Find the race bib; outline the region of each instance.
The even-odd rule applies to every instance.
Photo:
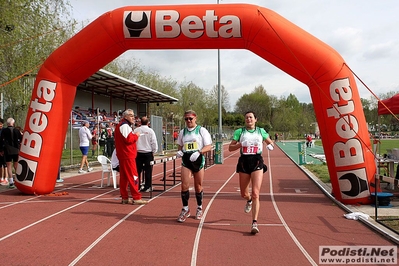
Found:
[[[246,155],[250,155],[257,154],[258,150],[258,146],[256,146],[250,145],[252,146],[248,146],[242,147],[242,154]]]
[[[188,143],[184,143],[184,148],[186,152],[191,151],[197,151],[198,149],[198,143],[196,142],[186,142]]]

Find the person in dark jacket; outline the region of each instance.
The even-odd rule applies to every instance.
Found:
[[[12,166],[14,167],[14,171],[16,171],[18,164],[18,159],[20,144],[22,140],[22,136],[21,131],[14,127],[15,125],[15,120],[12,118],[7,118],[7,128],[5,128],[1,131],[0,140],[0,153],[3,154],[6,162],[8,174],[9,182],[9,188],[15,188],[13,176],[13,171]]]

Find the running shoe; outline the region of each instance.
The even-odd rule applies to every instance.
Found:
[[[5,179],[0,181],[0,185],[4,186],[8,186],[9,183],[8,180]]]
[[[251,233],[252,234],[260,233],[259,232],[258,226],[256,222],[255,222],[252,224]]]
[[[252,207],[252,199],[251,201],[247,201],[246,205],[245,206],[244,211],[245,213],[249,213],[251,211]]]
[[[143,205],[148,203],[148,201],[146,200],[141,199],[137,200],[133,200],[132,204],[135,205]]]
[[[89,172],[93,171],[93,168],[88,168],[87,172],[88,171]]]
[[[86,173],[86,171],[82,169],[79,169],[78,173]]]
[[[190,218],[190,210],[188,209],[187,211],[183,209],[182,210],[179,216],[178,217],[177,221],[181,223],[183,223],[189,216]]]
[[[121,204],[128,204],[129,202],[129,200],[127,199],[122,199]]]
[[[202,217],[203,213],[201,208],[197,208],[195,219],[200,220]]]
[[[62,179],[57,179],[56,181],[57,183],[61,183],[65,181]]]
[[[8,186],[9,189],[14,189],[15,187],[14,183],[10,183]]]

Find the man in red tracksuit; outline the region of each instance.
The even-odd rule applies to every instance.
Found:
[[[122,199],[122,204],[129,204],[128,186],[129,184],[133,200],[133,204],[138,205],[147,204],[148,201],[142,199],[138,187],[139,180],[136,165],[137,148],[136,143],[141,133],[133,133],[132,127],[135,118],[133,110],[129,109],[123,112],[123,118],[116,127],[114,134],[116,153],[119,161],[120,177],[120,192]]]

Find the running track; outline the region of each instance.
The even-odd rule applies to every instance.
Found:
[[[120,205],[119,191],[112,188],[98,188],[101,175],[100,171],[68,177],[54,192],[68,192],[68,195],[50,196],[37,196],[23,195],[17,190],[3,190],[0,194],[0,259],[1,265],[269,265],[319,265],[318,249],[322,245],[360,246],[364,245],[381,246],[394,244],[358,221],[343,218],[344,211],[334,204],[280,149],[276,149],[263,157],[270,168],[265,174],[262,188],[260,214],[258,219],[260,234],[250,235],[251,215],[243,212],[245,202],[239,195],[238,176],[234,171],[239,153],[224,151],[224,165],[215,165],[207,169],[204,184],[204,217],[199,221],[191,217],[183,224],[177,223],[176,219],[181,210],[180,187],[169,185],[166,192],[154,192],[149,204],[144,206]],[[162,177],[163,165],[158,163],[154,168],[154,184]],[[191,190],[190,205],[192,214],[195,213],[196,203],[193,190]],[[171,161],[167,168],[169,173],[172,173]],[[144,193],[144,197],[149,197],[149,193]]]

